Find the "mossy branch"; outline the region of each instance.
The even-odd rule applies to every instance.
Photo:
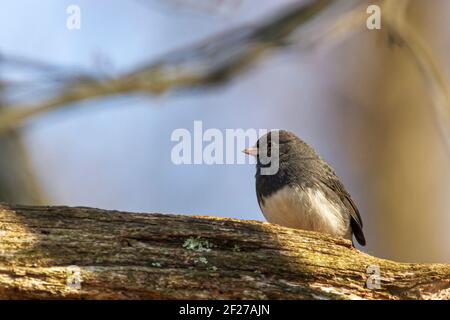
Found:
[[[221,218],[155,214],[140,214],[84,208],[13,206],[2,204],[0,208],[0,298],[5,299],[202,299],[403,299],[450,298],[450,265],[404,264],[375,258],[353,248],[350,242],[322,234],[291,229],[265,223]],[[380,270],[380,285],[369,288],[373,275],[372,270]]]

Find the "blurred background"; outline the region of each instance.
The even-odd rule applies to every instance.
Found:
[[[138,74],[148,66],[182,61],[181,66],[209,69],[217,61],[207,55],[190,55],[189,48],[198,44],[219,43],[219,51],[226,56],[226,63],[237,56],[227,52],[246,45],[246,29],[270,24],[286,8],[308,2],[299,0],[140,0],[130,1],[108,0],[39,0],[2,1],[0,13],[0,201],[25,204],[47,204],[96,207],[129,211],[190,214],[264,220],[257,203],[254,187],[254,165],[173,165],[170,156],[174,143],[170,138],[173,131],[181,127],[193,131],[194,120],[202,120],[204,128],[232,129],[277,128],[291,130],[314,147],[336,170],[360,209],[368,245],[362,250],[380,257],[409,262],[450,262],[450,153],[439,129],[445,119],[436,119],[433,109],[433,94],[416,63],[404,46],[396,44],[382,22],[382,30],[367,30],[364,19],[357,32],[347,29],[348,36],[316,41],[311,45],[303,45],[301,36],[291,45],[270,44],[278,49],[265,52],[264,57],[228,77],[210,77],[202,82],[213,82],[214,86],[181,86],[183,90],[164,88],[164,92],[132,90],[122,94],[107,94],[95,99],[67,99],[52,104],[53,99],[67,92],[86,92],[80,89]],[[450,0],[411,0],[406,11],[407,20],[422,38],[431,52],[447,87],[450,76]],[[321,19],[313,16],[308,36],[354,7],[364,8],[375,0],[331,1]],[[80,29],[67,28],[70,4],[80,8]],[[231,45],[220,45],[227,30],[239,39],[231,39]],[[26,113],[38,105],[45,110],[34,115]]]

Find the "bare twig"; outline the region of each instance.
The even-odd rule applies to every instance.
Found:
[[[58,109],[67,105],[89,99],[100,98],[113,95],[135,93],[160,94],[170,90],[185,89],[225,82],[250,66],[272,49],[286,46],[289,42],[289,38],[297,29],[316,17],[336,0],[315,0],[289,7],[270,21],[254,27],[242,27],[223,34],[207,41],[203,44],[174,52],[157,61],[116,79],[102,82],[94,81],[87,81],[70,85],[61,94],[49,99],[30,106],[8,106],[0,114],[0,132],[17,127],[29,118],[42,113]]]
[[[0,201],[8,201],[12,203],[35,204],[41,204],[45,202],[45,197],[44,192],[40,187],[31,164],[29,155],[25,147],[21,136],[18,130],[12,130],[0,136]],[[0,109],[2,108],[0,99]],[[2,92],[0,87],[0,94]]]

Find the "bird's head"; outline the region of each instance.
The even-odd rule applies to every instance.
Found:
[[[291,158],[300,157],[303,153],[308,152],[308,146],[301,140],[291,132],[284,130],[275,130],[277,131],[272,131],[266,134],[259,139],[254,147],[244,149],[243,152],[256,158],[258,168],[262,168],[277,167],[284,162]]]
[[[277,131],[272,131],[264,135],[259,139],[254,147],[247,148],[242,151],[247,154],[255,157],[258,159],[264,156],[272,157],[272,153],[276,157],[275,152],[279,152],[281,159],[284,155],[288,155],[296,151],[300,151],[304,149],[306,144],[301,140],[297,136],[291,132],[284,130],[275,130]]]

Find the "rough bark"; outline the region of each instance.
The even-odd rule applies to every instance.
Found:
[[[5,299],[245,299],[384,299],[427,298],[446,299],[450,298],[450,265],[403,264],[375,258],[353,248],[349,241],[311,232],[296,230],[254,221],[243,221],[221,218],[155,214],[138,214],[87,208],[16,206],[0,204],[0,298]],[[379,266],[381,278],[380,289],[367,289],[368,269]]]

